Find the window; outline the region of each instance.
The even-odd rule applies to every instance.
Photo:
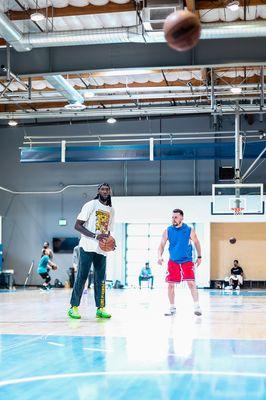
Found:
[[[138,287],[138,278],[141,270],[144,266],[146,262],[149,262],[154,278],[154,283],[155,287],[162,286],[165,279],[165,274],[162,270],[163,268],[166,272],[166,265],[160,267],[157,263],[158,257],[158,249],[163,231],[170,223],[163,224],[127,224],[126,237],[126,284],[130,287]]]

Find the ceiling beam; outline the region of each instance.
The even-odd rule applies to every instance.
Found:
[[[64,109],[64,106],[69,103],[66,101],[60,101],[62,102],[57,102],[37,103],[39,102],[29,104],[21,103],[19,108],[17,104],[0,104],[0,112],[14,112],[22,109],[26,110],[33,109],[52,109],[60,109],[60,108]],[[113,105],[119,105],[123,106],[125,104],[129,105],[131,104],[135,104],[136,100],[132,99],[124,100],[126,99],[119,100],[115,100],[109,99],[111,100],[87,101],[83,103],[88,107],[93,106],[99,106],[100,109],[104,105],[110,106]],[[144,103],[149,103],[160,104],[164,103],[169,102],[169,98],[153,98],[149,99],[139,99],[138,102],[139,104]],[[188,92],[188,95],[177,99],[179,101],[187,101],[191,100]],[[198,96],[202,101],[205,97],[199,94]],[[82,117],[82,111],[81,114]]]
[[[61,8],[55,8],[50,7],[46,10],[45,8],[38,10],[45,15],[47,14],[49,18],[54,17],[63,17],[74,16],[89,15],[107,13],[115,13],[132,11],[136,10],[136,3],[132,0],[130,2],[123,4],[118,4],[110,2],[105,5],[101,6],[95,6],[91,4],[81,7],[69,6]],[[199,10],[220,8],[224,8],[226,1],[224,0],[186,0],[186,4],[189,11],[198,13],[196,12]],[[35,12],[35,9],[30,9],[26,11],[17,11],[9,10],[6,14],[10,20],[28,20],[31,13]],[[265,5],[265,0],[248,0],[248,6]],[[240,0],[240,5],[244,7],[245,0]],[[142,7],[142,3],[140,3],[139,8],[140,10]]]
[[[193,13],[197,15],[199,19],[200,17],[200,13],[196,6],[196,0],[186,0],[186,5],[188,10]]]
[[[226,0],[197,0],[195,6],[196,6],[196,10],[213,9],[220,8],[224,8],[226,5]],[[241,8],[242,7],[244,7],[248,2],[248,6],[266,5],[264,0],[250,0],[246,3],[245,0],[239,0]],[[192,3],[194,1],[192,0],[186,0],[187,2],[187,6],[189,9],[188,3]]]
[[[92,91],[95,90],[97,94],[97,89],[105,89],[109,90],[122,88],[126,89],[131,88],[137,88],[140,92],[144,88],[151,88],[151,91],[153,88],[162,87],[168,88],[175,87],[182,87],[186,86],[187,82],[190,82],[195,87],[203,85],[203,82],[192,78],[188,81],[182,81],[180,80],[168,82],[168,86],[164,81],[159,82],[155,82],[137,83],[137,82],[126,85],[124,84],[116,84],[112,85],[108,84],[98,85],[89,85],[88,90]],[[43,89],[36,89],[32,88],[32,92],[40,93],[40,92],[44,93],[55,92],[55,90],[47,87]],[[77,90],[86,90],[85,86],[81,86],[75,84],[73,87]],[[0,83],[7,83],[6,77],[0,77]],[[25,93],[25,91],[18,90],[13,92],[14,94]],[[28,84],[28,80],[23,79],[24,84]],[[44,79],[40,78],[36,81],[40,81]],[[32,82],[37,80],[33,77]],[[261,78],[257,77],[256,82]]]
[[[169,48],[166,43],[142,44],[110,44],[81,46],[63,47],[35,49],[30,52],[17,52],[11,48],[11,54],[12,72],[20,77],[37,76],[51,74],[81,73],[101,71],[110,69],[114,69],[129,68],[127,69],[144,68],[151,69],[160,67],[167,73],[166,69],[202,68],[206,67],[247,66],[266,65],[266,54],[265,50],[266,38],[256,37],[258,38],[200,40],[198,45],[192,50],[185,52],[177,52]],[[6,54],[6,49],[0,49],[0,54],[1,64],[7,65]],[[5,76],[4,72],[0,70],[0,75]]]
[[[187,8],[190,12],[194,13],[196,9],[195,0],[186,0],[186,4]]]
[[[81,7],[69,6],[61,8],[56,8],[48,7],[47,10],[45,8],[37,10],[40,12],[44,15],[48,15],[49,18],[54,17],[60,17],[77,16],[98,14],[106,13],[104,14],[125,12],[132,11],[136,11],[136,4],[131,0],[130,2],[123,4],[117,4],[109,1],[106,5],[101,6],[97,6],[90,4],[86,6]],[[9,10],[6,14],[10,20],[28,20],[30,14],[36,11],[35,8],[31,10],[23,11],[17,11]]]

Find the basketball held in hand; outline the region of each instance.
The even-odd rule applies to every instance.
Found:
[[[115,250],[116,246],[115,240],[112,236],[108,236],[108,237],[103,239],[99,241],[99,246],[101,249],[102,250],[106,252],[113,251]]]
[[[200,37],[201,27],[200,21],[198,17],[190,11],[185,11],[181,10],[176,12],[171,13],[166,19],[164,25],[164,32],[165,38],[169,46],[174,49],[178,51],[187,51],[193,48],[197,43]]]

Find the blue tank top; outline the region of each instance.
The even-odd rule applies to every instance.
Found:
[[[43,256],[42,256],[40,261],[38,265],[38,273],[45,273],[49,270],[48,269],[49,256],[45,255]]]
[[[181,264],[187,262],[192,261],[192,246],[190,240],[191,229],[188,225],[183,223],[180,228],[173,226],[169,226],[167,229],[169,244],[169,251],[171,260]]]

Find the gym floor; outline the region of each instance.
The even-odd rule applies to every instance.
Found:
[[[70,293],[69,289],[55,289],[49,292],[42,292],[38,290],[19,290],[12,292],[0,292],[1,306],[0,324],[1,330],[0,340],[1,364],[0,399],[77,399],[167,399],[189,400],[200,399],[261,399],[266,399],[266,333],[266,291],[255,291],[229,292],[209,290],[200,290],[200,301],[203,312],[202,318],[194,316],[191,298],[187,288],[177,288],[176,302],[178,309],[176,317],[164,317],[167,306],[166,289],[120,290],[107,290],[108,309],[112,314],[111,320],[96,320],[92,289],[83,297],[80,309],[83,318],[79,320],[69,320],[66,315]]]

